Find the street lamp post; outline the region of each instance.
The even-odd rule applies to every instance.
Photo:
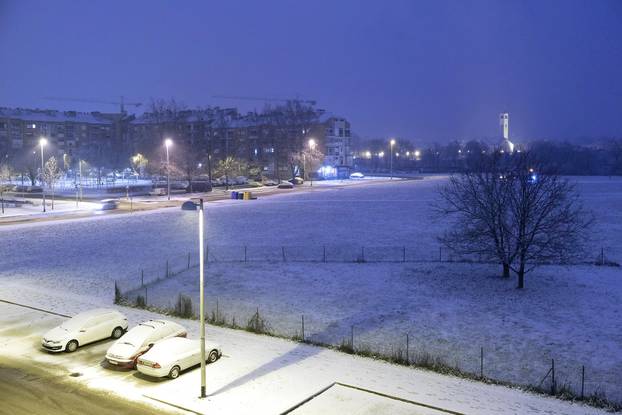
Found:
[[[313,152],[314,148],[315,150],[316,144],[315,140],[311,138],[308,142],[309,147]],[[311,175],[311,180],[310,185],[312,188],[313,184],[313,179]],[[305,167],[305,175],[307,175],[306,170],[306,164]]]
[[[79,196],[81,201],[83,197],[82,180],[82,169],[81,165],[82,165],[81,159],[79,159]]]
[[[394,179],[393,178],[393,148],[396,140],[392,139],[390,141],[390,180]]]
[[[41,180],[42,190],[43,208],[43,212],[46,212],[45,185],[44,182],[44,147],[47,143],[47,139],[43,137],[39,139],[39,141],[41,152]]]
[[[188,201],[182,204],[182,210],[199,210],[199,268],[200,290],[200,352],[201,356],[200,367],[201,384],[200,397],[205,399],[206,395],[206,361],[205,338],[205,321],[204,298],[204,213],[204,203],[202,197],[197,204],[192,201]]]
[[[169,148],[172,144],[172,140],[168,137],[165,141],[167,165],[167,195],[169,202],[170,200],[170,171],[169,152]]]

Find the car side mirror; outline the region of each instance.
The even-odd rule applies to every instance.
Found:
[[[154,344],[153,343],[149,343],[151,344],[148,344],[148,348],[152,348]]]

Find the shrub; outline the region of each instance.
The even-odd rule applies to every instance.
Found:
[[[270,334],[270,329],[269,325],[265,319],[260,315],[258,309],[249,320],[245,328],[247,331],[255,333],[266,334]]]
[[[145,308],[146,306],[145,296],[139,295],[136,298],[136,306],[140,308]]]
[[[186,318],[194,318],[194,313],[192,303],[192,299],[188,296],[182,295],[184,294],[179,294],[177,301],[175,305],[173,314],[179,317]]]

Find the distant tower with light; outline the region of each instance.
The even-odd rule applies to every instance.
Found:
[[[509,113],[505,112],[500,114],[499,118],[500,122],[500,125],[502,129],[502,134],[503,140],[500,147],[500,152],[513,153],[514,149],[514,145],[509,139]]]

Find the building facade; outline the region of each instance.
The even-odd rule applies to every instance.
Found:
[[[21,160],[31,160],[41,137],[48,138],[46,154],[61,157],[68,154],[74,160],[81,159],[109,169],[121,169],[127,167],[131,156],[138,153],[145,155],[153,163],[162,162],[164,157],[163,144],[165,137],[174,141],[173,159],[181,170],[192,171],[194,165],[212,166],[228,157],[238,158],[261,169],[265,175],[287,177],[291,175],[292,167],[312,137],[318,149],[324,156],[321,164],[338,169],[351,169],[352,161],[350,123],[344,118],[314,109],[303,119],[280,117],[278,111],[241,114],[236,108],[209,107],[205,109],[150,112],[135,116],[124,113],[110,113],[0,108],[0,156],[18,166]]]

